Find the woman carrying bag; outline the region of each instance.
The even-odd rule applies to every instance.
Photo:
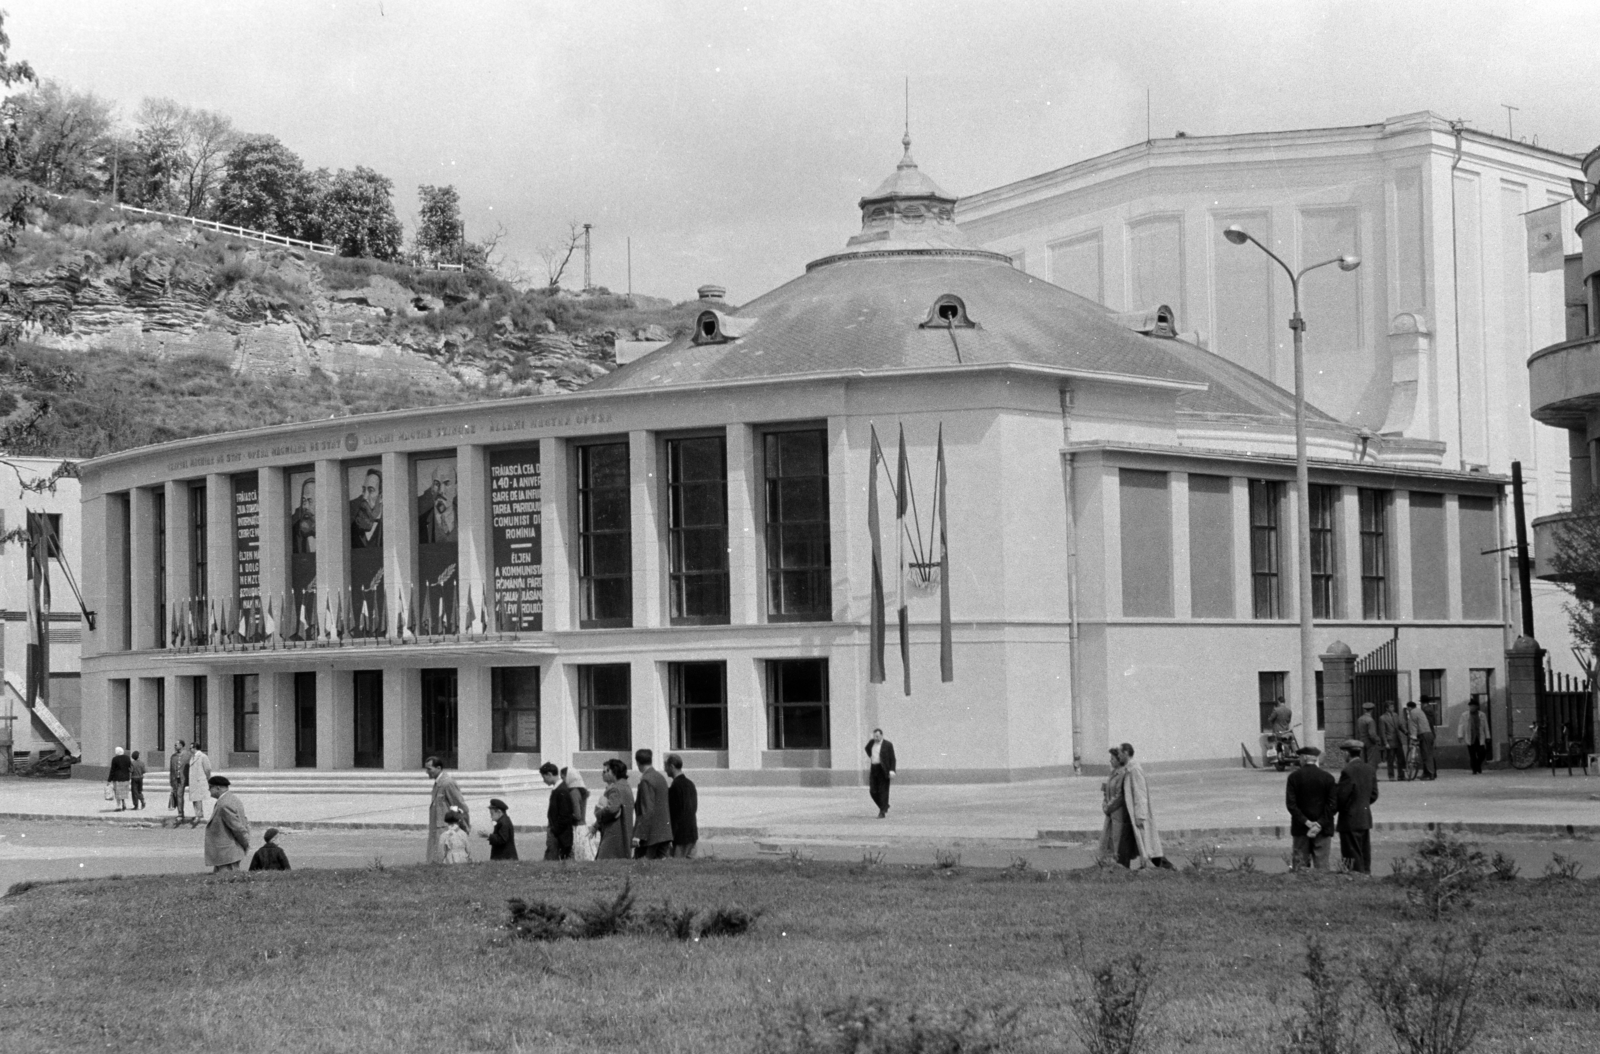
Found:
[[[627,781],[627,764],[614,758],[606,761],[601,774],[607,787],[596,805],[594,830],[598,832],[600,839],[595,859],[628,859],[632,858],[633,806]]]

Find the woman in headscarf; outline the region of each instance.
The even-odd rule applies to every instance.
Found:
[[[108,782],[117,804],[117,811],[125,811],[130,789],[131,773],[131,761],[122,747],[116,747],[109,769]]]
[[[627,764],[614,758],[606,761],[602,770],[602,777],[606,785],[605,789],[595,808],[595,828],[601,836],[595,859],[628,859],[632,857],[633,817],[633,805],[627,781]]]

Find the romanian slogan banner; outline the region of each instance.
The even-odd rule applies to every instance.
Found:
[[[542,548],[541,525],[542,477],[538,445],[490,450],[489,457],[489,491],[493,568],[495,624],[499,632],[542,631]]]

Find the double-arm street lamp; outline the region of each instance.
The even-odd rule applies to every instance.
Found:
[[[1361,265],[1359,256],[1345,255],[1312,264],[1296,272],[1276,254],[1239,226],[1233,224],[1223,232],[1226,239],[1237,246],[1252,243],[1281,267],[1290,280],[1293,297],[1293,312],[1289,324],[1293,337],[1296,457],[1296,492],[1298,568],[1298,602],[1301,672],[1301,703],[1299,709],[1299,741],[1304,745],[1315,725],[1312,715],[1315,705],[1315,665],[1317,661],[1313,639],[1313,611],[1310,545],[1311,538],[1304,372],[1303,334],[1306,326],[1300,310],[1300,282],[1309,271],[1335,264],[1343,271],[1352,271]]]

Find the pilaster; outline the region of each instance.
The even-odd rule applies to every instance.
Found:
[[[1243,619],[1254,618],[1254,604],[1249,493],[1249,480],[1243,477],[1231,477],[1232,511],[1232,534],[1235,595],[1234,609],[1237,617]]]
[[[230,758],[235,742],[235,726],[233,674],[211,674],[206,677],[208,696],[210,703],[211,742],[207,746],[215,768],[226,769],[231,764]]]
[[[633,626],[637,628],[658,627],[665,623],[664,606],[665,571],[663,567],[660,507],[662,500],[658,446],[654,432],[636,431],[629,432],[631,539],[633,604]]]
[[[1461,575],[1464,555],[1473,560],[1483,559],[1478,553],[1462,554],[1461,547],[1459,496],[1453,493],[1444,495],[1445,542],[1447,574],[1447,617],[1454,622],[1463,618]]]
[[[728,546],[730,623],[735,625],[760,623],[762,619],[763,576],[761,562],[762,544],[760,522],[755,510],[761,508],[760,489],[762,484],[759,453],[752,428],[735,422],[726,429],[727,475],[726,481]]]
[[[264,671],[260,673],[259,690],[259,746],[258,765],[262,770],[294,768],[294,674]]]
[[[236,629],[241,616],[235,565],[235,525],[232,475],[211,474],[206,477],[206,524],[207,596],[223,603],[232,623],[226,630]],[[214,765],[226,754],[213,754]]]
[[[566,768],[579,748],[579,734],[577,713],[576,668],[558,661],[544,668],[542,672],[540,728],[542,758]]]
[[[287,620],[285,616],[289,593],[288,543],[289,506],[286,491],[286,474],[280,466],[260,469],[257,475],[258,515],[258,559],[259,578],[263,601],[269,603],[280,633]],[[263,708],[261,726],[265,730],[266,716]]]
[[[853,620],[852,593],[857,584],[852,580],[852,545],[857,542],[852,523],[865,523],[865,512],[853,520],[851,513],[855,502],[863,499],[852,484],[851,465],[854,454],[849,440],[848,419],[841,416],[834,416],[827,419],[829,524],[830,541],[832,620],[836,622],[849,622]],[[870,581],[860,587],[864,595],[870,591]],[[864,477],[859,477],[863,482],[857,486],[864,491]]]
[[[457,515],[458,573],[461,584],[459,602],[461,606],[460,619],[464,632],[475,627],[468,627],[466,609],[469,603],[475,615],[492,628],[493,619],[482,613],[483,606],[489,601],[489,576],[493,564],[488,520],[489,484],[487,449],[479,445],[463,445],[457,448]],[[486,740],[482,755],[489,753]],[[466,761],[467,757],[464,751],[461,760]],[[485,687],[484,700],[489,697]]]
[[[384,577],[384,595],[386,602],[386,635],[394,635],[399,613],[404,609],[408,623],[415,613],[420,618],[421,597],[413,606],[417,520],[413,513],[415,508],[410,456],[402,451],[383,454],[381,467],[385,490],[383,525]],[[344,525],[345,536],[341,553],[348,554],[348,515],[338,521]],[[458,517],[465,504],[458,485]],[[385,753],[387,757],[388,726],[385,722]],[[463,536],[458,518],[458,540]]]
[[[1337,527],[1338,545],[1338,609],[1339,617],[1354,620],[1364,619],[1362,583],[1359,488],[1352,486],[1342,486],[1340,490]]]
[[[1393,618],[1410,621],[1414,616],[1412,580],[1411,537],[1409,491],[1397,489],[1391,492],[1392,508],[1392,534],[1391,552],[1393,556],[1392,571],[1389,582]]]
[[[632,750],[644,747],[652,749],[659,756],[665,753],[670,741],[670,727],[668,717],[668,702],[665,682],[666,666],[647,658],[638,658],[631,663],[630,676]]]
[[[420,741],[421,723],[420,681],[417,669],[393,665],[384,665],[383,674],[384,769],[389,770],[404,770],[421,767]]]
[[[335,629],[339,605],[346,595],[350,534],[348,502],[342,463],[336,460],[320,460],[315,463],[315,511],[317,526],[317,596],[322,608],[315,617],[319,631],[324,636]],[[327,671],[318,669],[319,712],[318,717],[318,757],[320,766],[327,749],[320,703]],[[386,539],[394,521],[386,516],[384,530]]]
[[[137,678],[130,685],[129,727],[125,733],[125,742],[113,743],[112,747],[123,746],[130,750],[140,750],[143,756],[154,750],[165,750],[168,746],[159,742],[158,715],[158,678]]]
[[[129,586],[131,622],[130,645],[135,651],[153,648],[165,643],[171,616],[169,604],[166,612],[158,612],[156,602],[159,591],[156,576],[157,561],[154,544],[157,534],[154,493],[151,488],[135,488],[129,492],[129,513],[131,537],[130,552],[131,570]]]
[[[1169,472],[1169,494],[1173,616],[1179,619],[1192,618],[1189,487],[1187,472]]]
[[[558,438],[544,438],[539,442],[541,481],[541,520],[543,604],[542,628],[548,633],[573,629],[577,623],[574,604],[576,567],[574,539],[575,519],[571,514],[575,491],[572,479],[571,449],[568,444]],[[541,737],[550,723],[541,719]],[[546,678],[547,684],[557,679],[553,672]]]
[[[192,617],[198,630],[203,619],[191,591],[190,570],[192,532],[190,508],[190,489],[189,480],[169,481],[165,484],[166,595],[170,606],[174,603],[182,604],[180,618]]]
[[[491,735],[492,677],[490,667],[481,665],[461,665],[457,671],[457,743],[458,769],[465,771],[485,770],[492,744]]]
[[[733,770],[760,770],[763,753],[768,744],[767,713],[764,703],[764,660],[735,657],[729,660],[726,667],[728,708],[728,767]]]

